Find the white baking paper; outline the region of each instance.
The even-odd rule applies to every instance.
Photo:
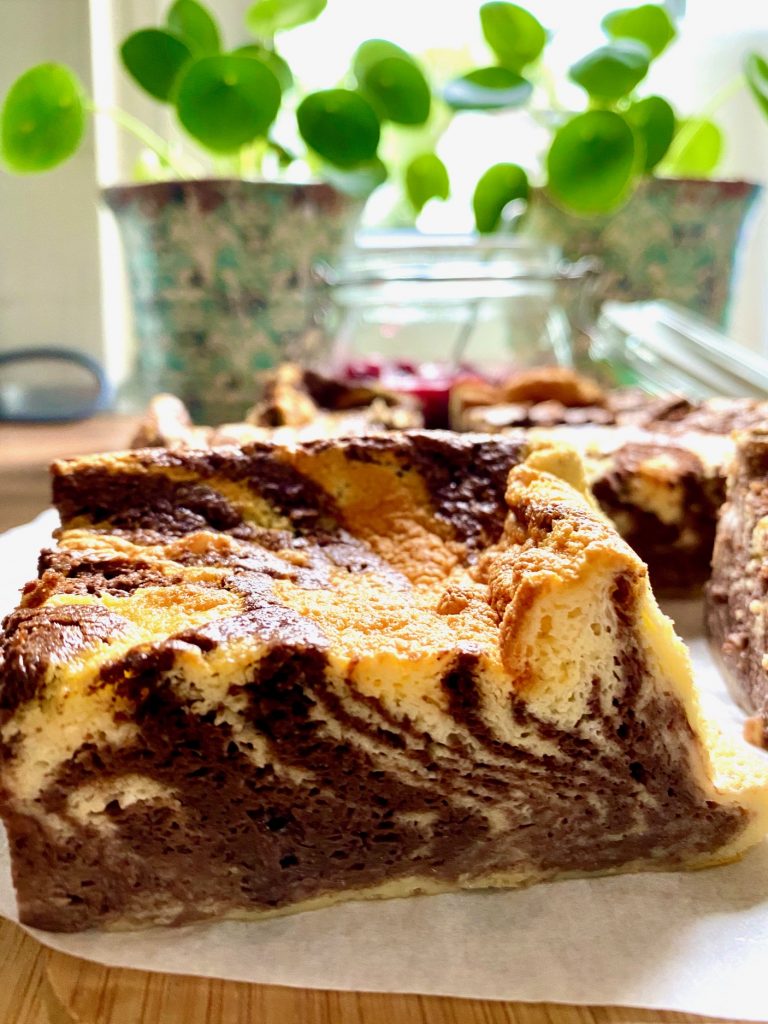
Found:
[[[28,929],[38,940],[55,949],[108,965],[308,988],[432,994],[510,1000],[619,1005],[673,1010],[749,1020],[768,1020],[768,842],[736,864],[700,872],[643,874],[541,884],[522,891],[478,892],[352,904],[255,923],[229,922],[133,933],[58,935]],[[694,602],[677,602],[666,606],[690,646],[707,706],[731,732],[739,733],[741,716],[728,697],[701,631],[701,606]],[[48,512],[33,522],[0,536],[0,613],[15,605],[21,583],[34,575],[37,552],[48,540],[56,518]],[[5,842],[0,851],[0,915],[17,920]]]

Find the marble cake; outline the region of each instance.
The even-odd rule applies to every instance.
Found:
[[[578,459],[555,448],[529,452],[524,439],[414,433],[281,447],[260,444],[198,451],[147,450],[79,459],[54,465],[54,497],[63,521],[56,548],[41,555],[39,575],[5,623],[0,664],[0,810],[7,828],[21,919],[44,929],[126,928],[302,910],[352,898],[398,896],[473,887],[514,886],[571,875],[714,865],[735,858],[768,830],[767,779],[757,753],[730,750],[700,715],[686,651],[651,595],[644,566],[585,495]]]
[[[706,589],[707,621],[710,633],[721,653],[731,691],[740,705],[754,716],[745,723],[745,736],[758,746],[768,747],[768,432],[750,431],[739,436],[730,466],[727,496],[719,521],[712,565],[712,575]]]
[[[629,389],[607,390],[566,368],[542,368],[515,374],[502,384],[491,386],[469,380],[457,386],[452,402],[454,428],[499,433],[529,428],[533,438],[549,437],[572,444],[584,457],[589,485],[604,512],[610,517],[623,537],[648,565],[654,588],[662,594],[685,593],[699,590],[708,579],[719,510],[724,500],[727,467],[734,448],[732,432],[768,423],[768,404],[754,399],[718,398],[693,402],[679,396],[655,397]]]
[[[617,411],[638,406],[645,408],[649,398],[638,391],[608,391],[595,380],[566,367],[542,366],[516,371],[495,382],[468,374],[458,378],[451,388],[449,398],[449,416],[451,428],[460,431],[487,429],[494,432],[504,428],[516,428],[571,423],[615,423]]]
[[[708,579],[719,510],[725,498],[725,467],[733,447],[729,436],[701,431],[650,430],[634,426],[557,427],[532,430],[532,437],[558,439],[573,446],[583,458],[590,491],[623,537],[648,566],[654,589],[661,595],[682,595],[699,592]]]
[[[720,399],[692,402],[680,396],[654,397],[633,388],[604,389],[597,381],[564,367],[548,366],[519,371],[496,383],[473,377],[461,377],[450,390],[450,427],[460,432],[517,433],[522,429],[534,430],[533,438],[551,437],[575,446],[584,459],[592,492],[624,538],[648,565],[656,592],[667,595],[697,593],[708,579],[718,513],[725,496],[725,468],[733,449],[730,432],[766,423],[767,404],[751,399]],[[268,378],[264,399],[251,410],[245,422],[214,427],[194,425],[182,403],[171,395],[155,396],[132,443],[136,446],[200,447],[260,440],[290,443],[324,437],[355,436],[421,426],[416,406],[387,391],[323,377],[285,363]]]
[[[186,447],[195,448],[260,441],[290,443],[348,435],[355,436],[422,427],[423,418],[415,402],[381,388],[327,377],[293,363],[283,363],[261,379],[261,398],[246,414],[244,421],[216,426],[195,424],[183,402],[172,394],[157,394],[150,402],[131,442],[131,447]]]

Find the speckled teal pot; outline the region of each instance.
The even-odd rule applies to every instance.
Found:
[[[125,250],[131,291],[137,349],[135,373],[128,387],[131,402],[139,404],[158,391],[169,391],[184,399],[197,422],[215,423],[238,420],[255,399],[254,375],[286,358],[320,366],[329,352],[330,340],[324,326],[325,298],[315,282],[312,267],[318,259],[333,261],[351,238],[363,204],[324,184],[299,185],[228,180],[203,180],[110,187],[104,191],[104,200],[117,217]]]
[[[760,185],[739,181],[648,178],[643,182],[627,204],[609,216],[585,219],[564,213],[539,192],[526,219],[525,232],[544,240],[557,243],[571,260],[589,254],[598,256],[604,268],[599,290],[605,298],[624,300],[662,299],[679,303],[725,326],[739,262],[739,253],[748,216],[762,190]]]

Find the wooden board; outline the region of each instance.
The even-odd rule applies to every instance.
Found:
[[[104,415],[85,422],[44,425],[0,425],[0,532],[28,521],[50,505],[50,483],[48,467],[54,459],[127,447],[138,419],[134,416],[108,416]]]
[[[438,1024],[630,1024],[687,1024],[694,1021],[703,1024],[714,1019],[673,1013],[629,1009],[498,1002],[404,995],[330,992],[217,981],[104,968],[58,954],[50,954],[47,975],[54,995],[76,1024],[253,1024]]]
[[[5,1024],[72,1024],[73,1018],[53,994],[45,976],[49,952],[15,925],[0,919],[0,1023]]]

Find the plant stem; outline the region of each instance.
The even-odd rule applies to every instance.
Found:
[[[237,155],[239,176],[245,179],[252,179],[260,175],[262,170],[263,160],[267,145],[265,140],[258,139],[240,148]]]
[[[740,92],[746,86],[746,80],[743,74],[739,73],[732,79],[719,89],[705,106],[700,115],[701,118],[710,118],[722,105]]]
[[[135,137],[151,150],[181,179],[193,176],[196,172],[177,159],[168,143],[160,136],[137,118],[123,110],[114,107],[102,108],[88,103],[88,108],[92,114],[105,116],[110,118],[117,124]]]
[[[746,82],[743,74],[739,73],[716,92],[709,101],[695,117],[688,118],[681,129],[675,137],[669,153],[664,159],[665,164],[668,158],[674,159],[674,153],[681,153],[698,130],[698,126],[702,120],[710,120],[717,110],[745,87]]]
[[[542,64],[538,71],[539,81],[546,94],[548,106],[551,110],[561,112],[565,109],[559,99],[557,93],[554,75],[549,67]]]

